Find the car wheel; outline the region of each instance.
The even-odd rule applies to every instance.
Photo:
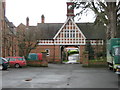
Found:
[[[21,66],[19,64],[15,64],[15,68],[19,68]]]

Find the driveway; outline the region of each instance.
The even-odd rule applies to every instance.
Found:
[[[69,64],[80,63],[78,62],[79,58],[79,54],[75,54],[68,56],[68,61],[64,63],[67,64]]]
[[[30,67],[15,69],[17,68],[9,68],[9,70],[7,71],[3,71],[2,74],[2,87],[5,88],[118,88],[118,77],[114,72],[107,70],[109,69],[103,68],[84,68],[79,64],[49,64],[49,67]]]

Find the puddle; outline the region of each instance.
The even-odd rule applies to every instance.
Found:
[[[30,77],[29,79],[25,79],[25,81],[32,81],[32,79]]]

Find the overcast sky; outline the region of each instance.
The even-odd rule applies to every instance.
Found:
[[[41,15],[44,14],[45,18],[45,23],[64,23],[67,17],[66,16],[67,10],[67,6],[66,4],[67,0],[6,0],[6,16],[8,17],[9,21],[14,23],[16,27],[17,26],[21,23],[26,24],[26,17],[29,17],[30,21],[30,25],[36,25],[41,22]],[[89,12],[86,18],[86,15],[83,15],[79,21],[78,21],[78,17],[76,17],[75,21],[78,22],[92,22],[94,21],[94,16],[92,12]],[[75,13],[79,12],[77,11],[79,10],[75,10]]]

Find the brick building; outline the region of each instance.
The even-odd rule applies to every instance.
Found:
[[[2,1],[0,0],[0,58],[2,55],[2,18],[3,20],[2,11]]]
[[[39,40],[39,43],[36,49],[32,50],[32,53],[39,53],[45,51],[47,52],[47,57],[49,62],[62,62],[63,58],[62,60],[63,55],[62,53],[64,49],[65,48],[70,47],[74,47],[79,49],[79,56],[81,63],[82,61],[82,55],[85,49],[86,42],[89,41],[90,41],[91,45],[93,46],[95,51],[97,51],[98,49],[98,48],[95,48],[99,46],[99,49],[100,50],[102,50],[104,42],[103,44],[103,42],[105,39],[105,27],[101,25],[95,26],[94,23],[75,23],[74,18],[74,9],[72,7],[74,3],[72,2],[67,2],[67,18],[65,22],[66,23],[45,23],[45,18],[43,14],[41,17],[41,23],[38,23],[37,26],[28,26],[28,24],[27,24],[25,25],[29,28],[33,27],[32,28],[33,32],[35,29],[37,32],[36,37],[37,35],[37,40]],[[19,25],[20,28],[23,25]],[[28,23],[28,19],[27,22]]]
[[[1,0],[0,3],[0,18],[1,16],[0,21],[0,56],[2,57],[13,56],[17,56],[18,55],[17,50],[18,49],[17,47],[17,43],[16,34],[15,36],[16,32],[15,28],[16,28],[13,23],[9,21],[7,17],[5,16],[6,8],[6,0]]]

